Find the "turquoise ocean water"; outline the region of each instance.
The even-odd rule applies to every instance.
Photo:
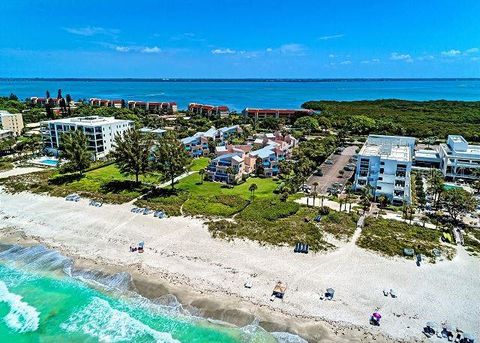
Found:
[[[56,252],[40,245],[31,247],[7,246],[0,254],[0,341],[5,342],[99,342],[183,342],[187,343],[204,342],[247,342],[256,343],[285,342],[302,342],[297,336],[281,333],[269,334],[254,324],[241,328],[236,328],[189,315],[173,297],[164,299],[148,300],[129,290],[130,278],[128,274],[122,273],[109,276],[101,276],[98,272],[75,270],[72,266],[72,261]]]
[[[411,100],[439,100],[437,99],[480,101],[480,80],[461,79],[457,80],[351,80],[297,81],[281,82],[277,80],[249,81],[182,81],[136,80],[109,81],[87,80],[76,81],[56,80],[42,80],[0,79],[0,95],[4,96],[13,93],[23,99],[32,96],[45,96],[45,90],[49,90],[52,96],[56,96],[57,90],[62,89],[64,95],[70,93],[74,99],[96,97],[111,99],[140,100],[151,101],[176,101],[181,109],[185,109],[189,102],[196,102],[229,106],[233,110],[240,111],[248,107],[298,108],[303,102],[310,100],[367,100],[393,98]]]

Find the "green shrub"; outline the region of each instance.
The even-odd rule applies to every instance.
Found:
[[[294,214],[299,210],[300,206],[298,203],[291,201],[282,202],[280,199],[274,198],[267,198],[263,199],[255,199],[246,209],[241,212],[239,216],[243,219],[248,220],[268,220],[270,221],[290,216]]]
[[[319,208],[318,213],[321,215],[328,215],[330,212],[330,208],[326,206],[323,206]]]
[[[367,218],[361,235],[357,243],[360,247],[371,250],[376,251],[389,256],[403,256],[403,248],[413,248],[416,252],[429,257],[433,257],[432,249],[436,248],[440,250],[447,250],[444,245],[440,244],[441,231],[408,224],[404,222],[394,220]]]

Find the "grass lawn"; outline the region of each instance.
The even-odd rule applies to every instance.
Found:
[[[127,202],[139,196],[152,188],[151,183],[160,183],[160,176],[157,174],[150,174],[144,177],[140,177],[141,183],[136,185],[133,176],[124,176],[113,163],[106,166],[87,172],[82,176],[78,174],[59,174],[57,170],[53,169],[37,173],[22,175],[10,178],[4,183],[8,190],[13,192],[26,190],[35,193],[47,193],[54,196],[64,196],[72,192],[76,192],[87,197],[113,203],[120,203]]]
[[[211,160],[207,157],[201,157],[194,159],[192,162],[190,170],[193,171],[198,171],[207,167],[210,161]]]
[[[206,181],[202,183],[199,174],[195,173],[180,180],[176,185],[176,192],[173,193],[166,190],[156,193],[144,200],[138,203],[139,206],[149,206],[160,210],[164,204],[164,210],[171,215],[179,215],[182,204],[184,213],[190,215],[215,216],[228,217],[242,210],[249,202],[251,195],[249,188],[252,183],[256,184],[258,188],[255,194],[255,199],[270,198],[274,196],[273,191],[277,186],[278,182],[268,178],[250,178],[243,184],[228,188],[223,184],[214,182]]]
[[[444,252],[450,258],[453,250],[440,243],[441,231],[425,228],[394,220],[367,218],[361,235],[357,243],[360,247],[374,251],[389,256],[403,256],[403,248],[414,248],[415,254],[419,253],[429,257],[433,257],[432,249],[436,248]]]

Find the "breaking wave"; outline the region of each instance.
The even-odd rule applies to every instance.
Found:
[[[111,307],[107,301],[95,296],[90,303],[82,309],[74,314],[65,322],[61,324],[61,328],[68,332],[81,332],[96,338],[100,341],[105,342],[134,341],[150,341],[170,343],[177,342],[169,333],[161,332],[157,331],[137,320],[131,317],[128,313],[117,310]]]
[[[9,313],[3,318],[9,328],[19,333],[32,332],[37,330],[39,325],[39,312],[34,307],[23,301],[21,296],[10,292],[4,282],[0,281],[0,302],[4,302],[8,304],[10,308]]]

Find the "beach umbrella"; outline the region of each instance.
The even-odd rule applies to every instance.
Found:
[[[377,321],[381,319],[381,317],[382,317],[380,313],[376,312],[374,312],[372,316],[373,316],[373,319],[374,317]]]
[[[472,334],[465,332],[463,335],[464,339],[468,340],[472,342],[476,341],[475,340],[475,338]]]
[[[143,247],[144,245],[144,241],[141,241],[139,244],[140,247]]]
[[[326,292],[329,294],[332,294],[333,295],[335,291],[334,290],[333,288],[327,288]]]

